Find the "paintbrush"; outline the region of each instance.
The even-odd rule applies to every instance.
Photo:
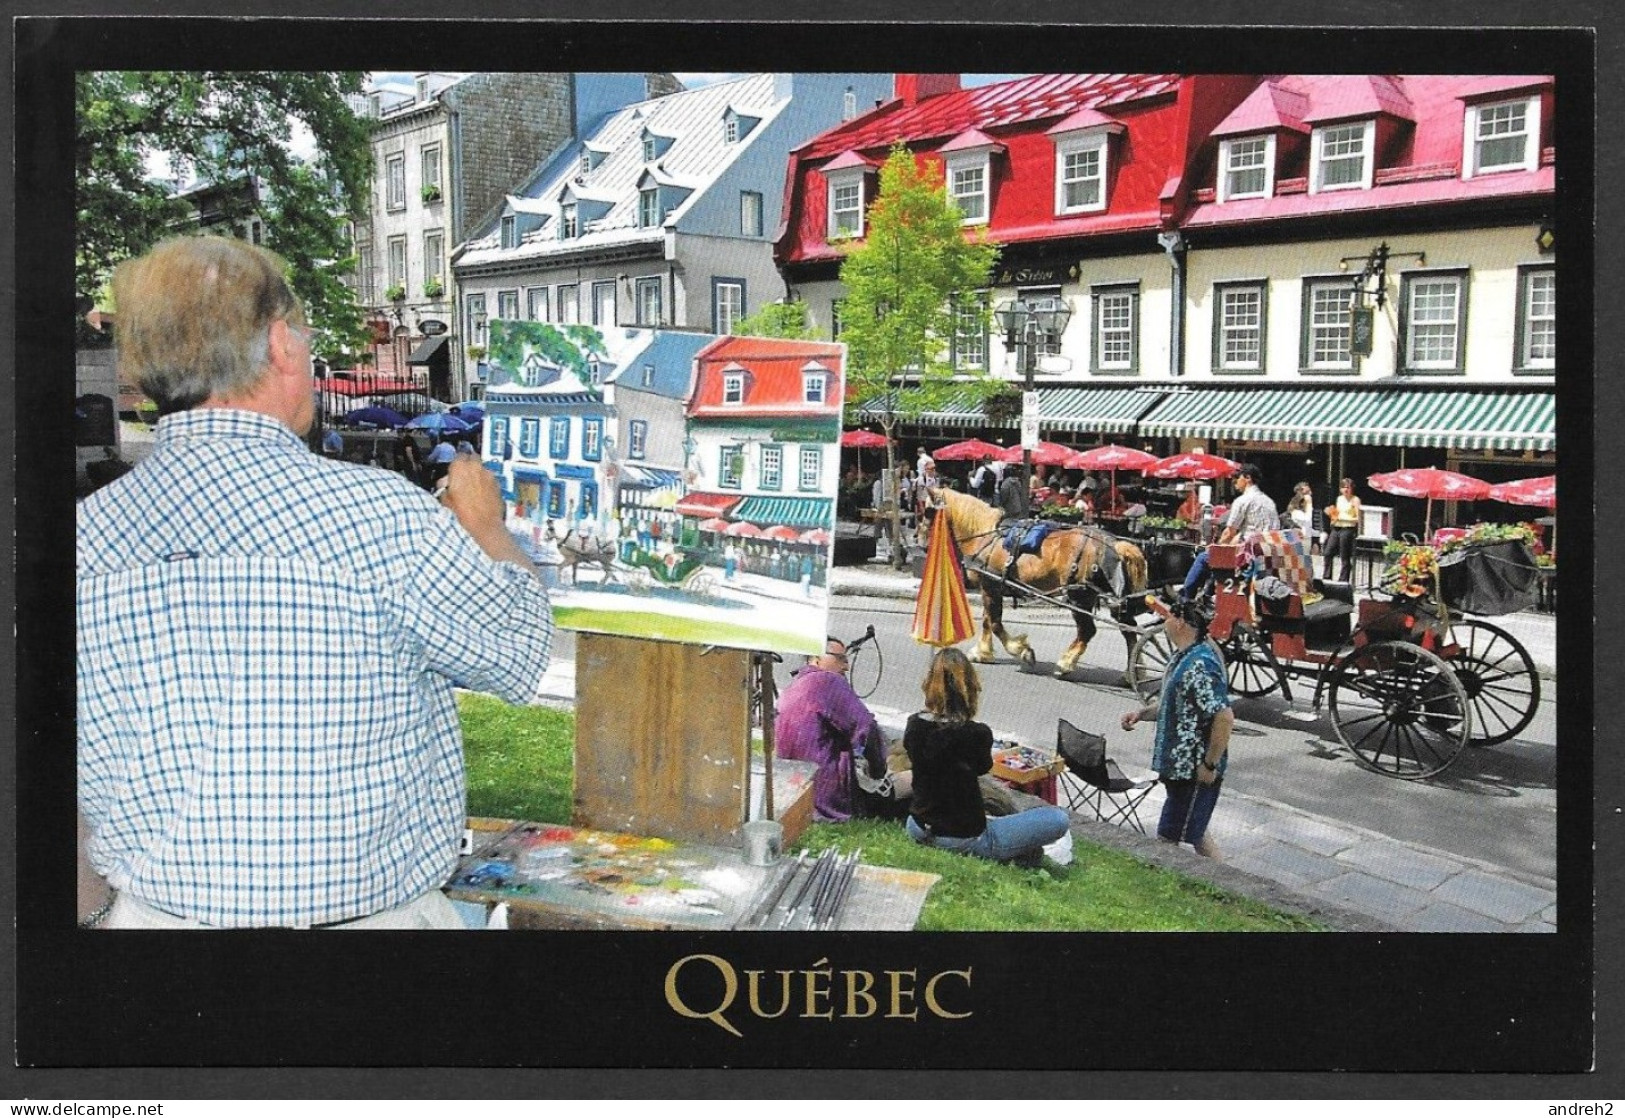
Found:
[[[836,851],[831,846],[821,853],[780,923],[780,929],[787,928],[793,920],[801,904],[815,880],[820,880],[820,875],[825,872]]]
[[[780,868],[776,885],[767,891],[769,899],[757,911],[750,922],[758,925],[765,924],[788,888],[790,881],[799,871],[806,857],[806,850],[801,850],[794,862]]]
[[[833,927],[840,912],[847,900],[854,885],[856,872],[861,854],[861,847],[852,854],[845,873],[824,917],[823,928],[827,930]]]
[[[827,904],[844,866],[845,860],[838,856],[831,861],[824,878],[814,896],[808,911],[808,930],[814,930],[824,908]]]

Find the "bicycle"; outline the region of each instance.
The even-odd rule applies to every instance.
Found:
[[[857,695],[866,699],[877,690],[883,675],[884,666],[883,655],[874,626],[870,624],[862,636],[846,643],[848,662],[848,680]]]

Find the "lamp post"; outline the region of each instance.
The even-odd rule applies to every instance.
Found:
[[[1020,362],[1026,393],[1034,392],[1034,375],[1036,367],[1037,345],[1040,339],[1051,341],[1059,339],[1071,317],[1071,307],[1061,296],[1045,295],[1031,298],[1018,298],[1006,301],[994,312],[1004,333],[1006,350],[1020,350]],[[1023,485],[1030,491],[1032,473],[1031,450],[1023,439]]]

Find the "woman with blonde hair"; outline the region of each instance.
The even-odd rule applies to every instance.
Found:
[[[972,663],[957,649],[947,648],[936,653],[922,685],[926,709],[909,717],[903,741],[913,771],[913,801],[906,827],[915,842],[1002,862],[1016,861],[1035,866],[1041,861],[1043,847],[1066,835],[1071,821],[1066,811],[1046,804],[1009,816],[987,817],[978,778],[992,769],[993,734],[987,725],[976,720],[981,684]]]

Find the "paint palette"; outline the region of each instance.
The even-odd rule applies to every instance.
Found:
[[[516,823],[503,830],[486,830],[472,854],[462,859],[446,890],[455,899],[507,903],[566,916],[595,918],[631,926],[715,929],[731,927],[745,914],[767,871],[746,865],[735,850],[645,837],[540,823]]]

